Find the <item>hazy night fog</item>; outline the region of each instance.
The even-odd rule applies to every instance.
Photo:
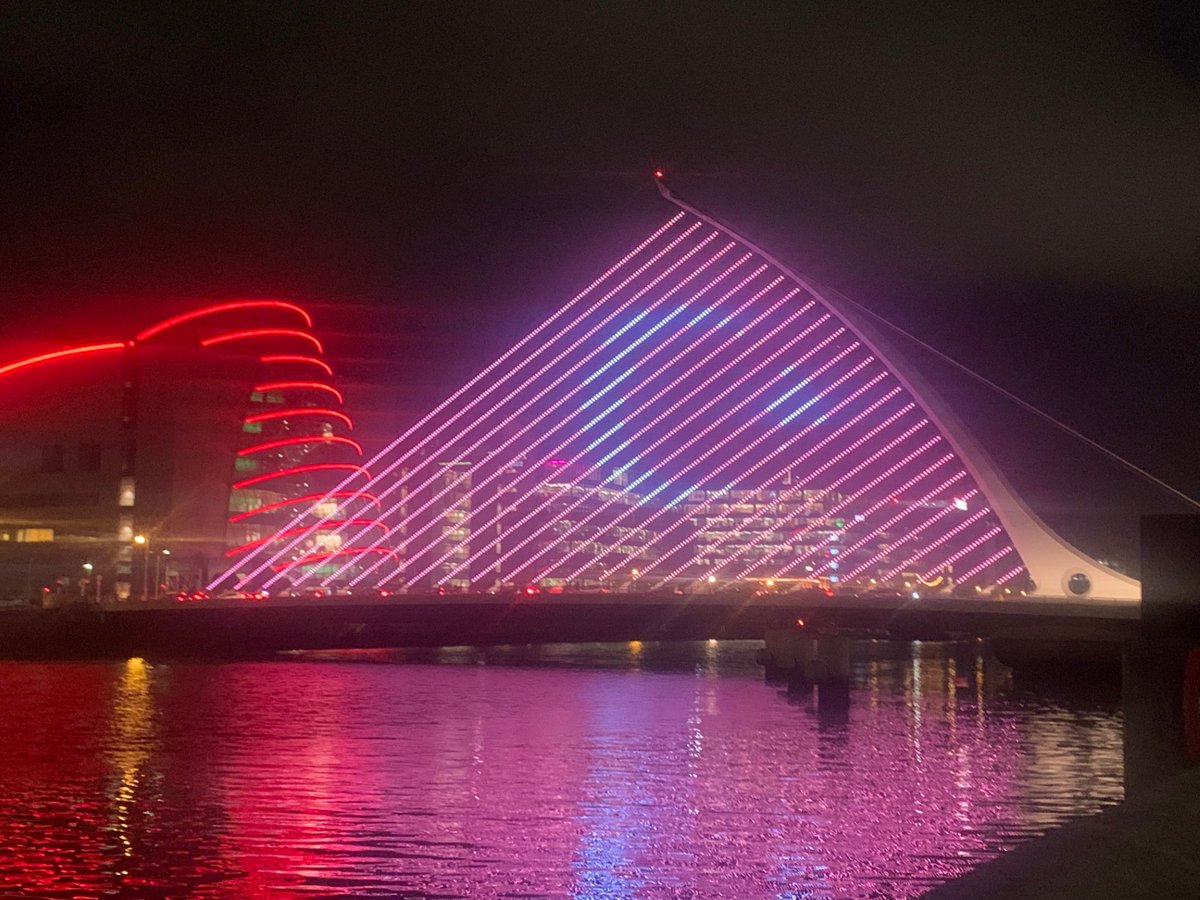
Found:
[[[815,276],[1193,495],[1200,493],[1195,457],[1200,215],[1196,167],[1200,154],[1199,13],[1187,3],[933,4],[222,4],[186,9],[42,2],[6,5],[0,16],[0,65],[3,357],[84,337],[110,338],[204,298],[275,296],[304,300],[359,417],[381,439],[448,394],[670,214],[648,174],[661,164],[679,193],[728,221],[797,269]],[[1052,523],[1067,519],[1125,553],[1135,511],[1183,509],[1148,491],[916,353],[914,357]]]

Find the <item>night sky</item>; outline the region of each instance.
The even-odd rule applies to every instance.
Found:
[[[42,2],[5,4],[0,14],[0,294],[5,318],[0,347],[116,336],[205,298],[289,296],[309,305],[348,389],[348,403],[381,433],[400,427],[482,367],[670,214],[648,174],[662,165],[676,191],[745,232],[794,267],[836,288],[1196,496],[1200,320],[1200,11],[1188,3],[765,4],[557,3],[206,4],[192,8]],[[1184,511],[1147,491],[918,354],[915,358],[1051,522],[1073,519],[1124,553],[1139,511]]]

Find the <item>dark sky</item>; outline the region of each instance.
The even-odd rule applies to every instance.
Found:
[[[86,333],[106,336],[206,297],[288,295],[311,305],[355,402],[383,429],[395,427],[469,377],[670,213],[647,175],[662,164],[679,193],[722,217],[781,256],[1189,491],[1200,495],[1196,456],[1200,322],[1200,13],[1188,3],[440,3],[119,5],[44,1],[0,8],[0,293],[7,339],[65,342]],[[1061,479],[1089,465],[1027,421],[962,395],[963,415],[1051,507],[1110,506]],[[959,379],[930,365],[930,380],[959,396]],[[1117,492],[1145,508],[1155,500],[1124,488]]]

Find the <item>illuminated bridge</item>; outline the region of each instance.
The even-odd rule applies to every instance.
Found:
[[[659,182],[674,214],[519,342],[341,482],[316,509],[305,509],[271,536],[239,549],[228,571],[209,588],[431,592],[541,590],[574,594],[605,590],[666,594],[743,589],[751,584],[796,589],[1003,595],[1138,600],[1139,584],[1073,548],[1048,529],[1013,492],[988,458],[848,301],[779,262],[728,227],[680,200]]]

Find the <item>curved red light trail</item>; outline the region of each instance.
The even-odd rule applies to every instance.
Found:
[[[323,346],[316,337],[306,332],[295,329],[269,328],[249,329],[225,333],[204,339],[200,342],[202,346],[207,347],[237,340],[265,337],[296,337],[311,342],[318,352],[324,353]]]
[[[312,436],[299,436],[270,441],[244,448],[238,451],[238,456],[243,457],[279,448],[309,444],[341,444],[351,446],[361,457],[363,453],[363,448],[358,442],[346,437],[331,435],[314,435]]]
[[[126,348],[127,344],[123,342],[110,342],[99,344],[89,345],[71,348],[38,355],[0,366],[0,376],[31,366],[46,362],[93,353]]]
[[[381,509],[381,502],[378,497],[368,492],[344,491],[334,491],[326,493],[314,493],[265,505],[230,516],[229,523],[235,523],[262,514],[287,507],[303,503],[316,503],[329,498],[341,497],[348,498],[361,498],[375,504],[377,508]]]
[[[259,475],[236,482],[231,486],[235,489],[240,489],[269,480],[296,474],[313,471],[332,470],[345,470],[360,474],[369,479],[371,475],[366,468],[360,465],[345,463],[318,463],[292,467]]]
[[[285,381],[264,384],[255,386],[252,390],[261,392],[283,390],[318,390],[326,392],[335,397],[339,403],[344,403],[344,397],[340,391],[330,385],[319,382],[301,381]]]
[[[301,363],[314,365],[321,369],[327,374],[333,376],[333,370],[326,362],[316,357],[303,355],[289,354],[262,355],[261,361],[268,364],[275,363]]]
[[[235,556],[276,539],[292,536],[307,528],[302,527],[278,531],[268,536],[225,551],[224,555],[228,557]],[[387,525],[379,519],[356,518],[345,520],[331,520],[322,524],[322,529],[349,524],[360,525],[366,528],[376,527],[382,530],[385,536],[390,532]]]
[[[396,551],[389,548],[377,547],[350,547],[324,553],[314,554],[298,559],[272,565],[272,570],[279,572],[285,569],[299,566],[310,565],[331,558],[352,554],[379,553],[392,556],[399,562],[399,557]]]
[[[267,308],[282,309],[297,313],[302,317],[309,328],[314,324],[310,315],[302,308],[289,302],[273,300],[247,300],[218,304],[191,311],[169,318],[146,329],[136,335],[136,340],[143,341],[171,328],[201,318],[225,312],[259,308]]]
[[[353,429],[353,423],[350,417],[342,412],[326,408],[312,407],[299,407],[280,410],[275,410],[248,416],[243,420],[246,424],[299,416],[322,416],[340,419],[348,428]]]

